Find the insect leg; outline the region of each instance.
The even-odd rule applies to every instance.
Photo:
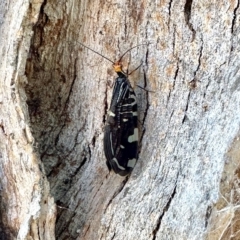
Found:
[[[140,68],[143,63],[143,61],[141,61],[141,63],[138,67],[131,71],[128,75],[130,75],[135,71]]]

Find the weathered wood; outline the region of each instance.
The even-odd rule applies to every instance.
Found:
[[[2,1],[0,18],[1,22],[0,55],[1,62],[0,69],[0,128],[0,214],[0,239],[55,239],[55,222],[56,212],[54,200],[49,193],[49,184],[45,176],[43,166],[39,160],[38,153],[30,128],[28,109],[26,104],[25,83],[27,80],[25,74],[26,61],[30,44],[30,39],[32,34],[31,30],[38,18],[39,10],[41,6],[41,1],[32,1],[31,6],[25,1]]]
[[[2,225],[14,236],[20,235],[22,226],[30,226],[43,232],[45,227],[34,221],[37,212],[49,214],[41,215],[42,222],[50,218],[48,227],[52,238],[54,227],[54,205],[49,194],[45,173],[50,184],[50,191],[57,205],[56,239],[113,239],[117,240],[176,239],[229,239],[231,235],[238,239],[239,179],[239,145],[240,107],[239,0],[210,2],[205,0],[135,1],[46,1],[34,8],[26,3],[23,10],[20,0],[10,4],[7,18],[11,30],[7,36],[7,19],[2,25],[6,39],[1,39],[1,54],[3,60],[1,66],[2,91],[1,112],[2,123],[1,144],[2,159],[0,168],[2,192],[1,199]],[[125,65],[133,70],[143,59],[143,66],[129,78],[133,85],[137,84],[155,92],[146,92],[136,87],[140,112],[142,142],[138,163],[129,177],[124,178],[108,172],[103,152],[103,128],[106,118],[106,113],[111,98],[112,84],[116,76],[109,62],[79,45],[78,40],[114,61],[125,51],[136,44],[150,42],[150,46],[142,46],[132,51],[125,59]],[[33,191],[37,197],[39,210],[29,214],[33,200]],[[42,200],[46,198],[50,200],[45,212]],[[9,11],[16,13],[17,6],[22,16],[10,15]],[[23,203],[16,193],[17,188],[22,195]],[[40,162],[44,164],[44,171],[39,170]],[[12,218],[17,205],[19,209]],[[9,222],[17,218],[17,223]]]

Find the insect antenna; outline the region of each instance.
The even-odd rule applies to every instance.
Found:
[[[135,48],[143,45],[149,45],[149,43],[144,43],[146,44],[140,44],[133,47],[129,49],[124,53],[123,53],[118,62],[121,62],[122,58],[130,51]]]
[[[89,47],[78,41],[75,41],[80,45],[81,45],[86,48],[97,54],[102,57],[114,64],[114,62],[110,59],[106,57],[98,52],[94,50]]]
[[[129,73],[127,75],[129,76],[130,75],[142,66],[143,62],[141,60],[141,64]]]
[[[121,63],[122,58],[130,51],[135,48],[143,45],[148,45],[152,43],[150,42],[151,43],[147,43],[139,44],[135,46],[134,46],[126,51],[126,53],[125,51],[117,62],[117,64]],[[125,72],[122,70],[121,69],[122,73],[123,73],[129,76],[131,74],[137,70],[142,64],[142,61],[141,63],[137,68],[133,70],[129,73],[127,72],[129,71]]]

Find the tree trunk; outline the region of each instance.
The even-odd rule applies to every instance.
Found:
[[[0,239],[56,239],[92,239],[137,240],[176,239],[240,239],[239,189],[240,173],[240,90],[239,1],[174,0],[166,1],[143,0],[139,1],[50,1],[15,1],[1,3],[1,72],[1,109],[1,151],[0,173],[1,179],[1,206]],[[139,159],[132,173],[125,178],[108,171],[103,150],[103,129],[112,95],[112,86],[116,77],[110,62],[92,51],[80,46],[79,41],[113,61],[117,60],[125,51],[138,44],[151,43],[132,49],[123,59],[124,69],[132,70],[142,62],[142,66],[129,77],[138,99],[140,138]],[[143,87],[150,91],[143,90],[135,85]],[[56,215],[54,200],[57,207]]]
[[[26,59],[27,59],[32,33],[32,27],[36,23],[41,5],[41,1],[32,1],[31,5],[25,1],[2,1],[0,5],[0,36],[0,57],[1,61],[0,70],[0,77],[1,81],[0,90],[0,177],[0,240],[13,239],[54,239],[55,233],[55,226],[56,210],[53,197],[51,197],[49,184],[44,171],[44,167],[40,160],[38,148],[35,146],[38,140],[33,138],[32,131],[30,125],[28,107],[26,103],[26,84],[28,80],[25,75]]]

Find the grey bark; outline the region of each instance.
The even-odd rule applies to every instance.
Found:
[[[166,1],[57,1],[32,2],[22,1],[6,2],[0,15],[1,25],[1,163],[0,167],[1,181],[1,234],[12,239],[54,239],[54,228],[57,239],[112,239],[116,240],[197,239],[240,239],[239,225],[240,131],[240,102],[239,1],[174,0]],[[125,51],[135,45],[150,42],[133,50],[125,57],[124,66],[130,70],[135,68],[142,61],[144,65],[128,77],[133,85],[140,85],[154,93],[135,88],[138,98],[141,142],[139,160],[131,175],[123,178],[107,170],[103,149],[103,129],[111,97],[112,85],[116,76],[107,60],[80,46],[77,42],[81,42],[114,61]],[[55,202],[57,207],[57,214],[55,223]]]
[[[31,9],[28,2],[20,1],[2,1],[0,19],[1,24],[0,29],[1,41],[0,56],[1,61],[0,70],[0,77],[1,81],[0,92],[0,193],[0,239],[54,239],[55,233],[55,226],[56,210],[54,200],[50,193],[49,183],[45,177],[43,164],[39,160],[39,153],[35,145],[34,139],[31,132],[28,109],[26,102],[25,86],[27,80],[25,74],[26,61],[32,34],[32,26],[36,23],[41,5],[40,1],[32,1]]]

